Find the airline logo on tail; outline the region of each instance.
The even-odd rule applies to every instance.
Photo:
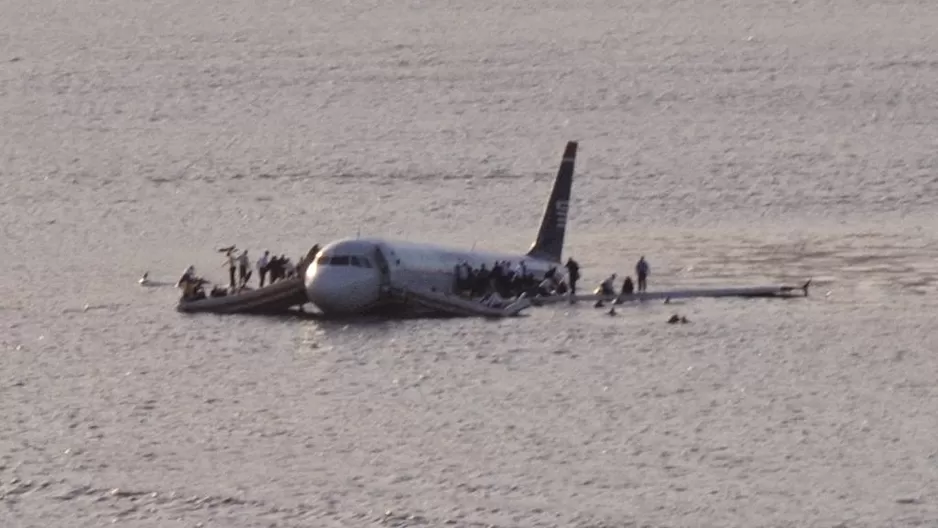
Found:
[[[568,200],[558,200],[555,204],[555,209],[554,213],[555,217],[555,221],[558,229],[565,229],[567,220],[568,210]]]

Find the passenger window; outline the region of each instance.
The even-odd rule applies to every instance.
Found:
[[[357,257],[352,256],[351,258],[350,256],[350,261],[351,265],[357,267],[361,267],[361,266]]]
[[[348,266],[350,260],[348,256],[337,256],[332,258],[331,264],[335,266]]]

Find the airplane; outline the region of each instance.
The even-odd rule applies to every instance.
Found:
[[[600,293],[573,295],[568,293],[530,297],[523,295],[504,306],[489,306],[477,300],[466,299],[456,292],[458,266],[465,265],[477,270],[484,266],[491,269],[496,262],[523,263],[528,272],[538,281],[549,271],[560,269],[570,203],[578,141],[568,141],[533,244],[523,253],[515,253],[460,249],[432,244],[377,238],[347,238],[329,243],[319,251],[314,247],[301,261],[298,275],[258,289],[249,289],[234,295],[209,296],[204,298],[180,299],[176,310],[183,312],[246,313],[288,313],[293,309],[312,302],[326,318],[377,314],[395,317],[460,316],[508,317],[517,315],[527,307],[585,300],[620,303],[630,301],[665,300],[698,297],[795,297],[799,291],[807,297],[810,280],[799,286],[766,286],[707,289],[684,289],[626,294]],[[140,284],[149,280],[146,273]]]
[[[483,265],[490,269],[496,261],[522,263],[537,278],[541,278],[552,268],[560,268],[569,209],[578,141],[568,141],[534,242],[525,253],[513,253],[460,249],[431,244],[378,238],[347,238],[326,244],[307,268],[303,279],[308,300],[326,315],[361,315],[386,311],[420,313],[440,309],[432,303],[424,302],[431,292],[437,300],[455,292],[457,267],[464,263],[477,270]]]

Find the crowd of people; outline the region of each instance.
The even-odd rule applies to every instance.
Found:
[[[564,266],[566,274],[553,267],[541,276],[537,276],[529,270],[523,261],[516,264],[508,261],[494,262],[491,268],[483,264],[476,269],[464,262],[457,266],[455,272],[456,281],[455,292],[473,298],[481,298],[488,304],[497,304],[505,300],[515,298],[523,294],[530,296],[543,296],[562,295],[568,293],[575,295],[577,282],[580,278],[580,266],[574,259],[569,258]],[[616,288],[617,274],[610,275],[593,293],[605,295],[629,295],[646,291],[650,266],[643,255],[635,266],[637,285],[629,275],[625,277],[618,292]]]
[[[293,277],[296,272],[296,267],[285,254],[271,256],[270,250],[265,250],[263,254],[255,263],[258,274],[258,287],[264,287],[265,283],[272,284],[281,280]],[[236,247],[225,248],[225,262],[221,265],[228,268],[229,280],[229,289],[234,290],[241,289],[248,286],[253,273],[248,250],[244,250],[236,255]]]
[[[271,256],[270,250],[265,250],[262,256],[254,263],[258,274],[258,284],[259,288],[296,276],[320,249],[316,244],[307,255],[299,259],[295,265],[285,254]],[[228,267],[229,284],[227,288],[217,285],[210,291],[209,296],[214,297],[226,296],[237,292],[249,287],[249,283],[253,275],[248,249],[238,252],[235,245],[218,250],[225,254],[225,259],[221,267]],[[204,288],[208,281],[196,275],[194,266],[189,266],[177,282],[176,286],[183,290],[183,298],[189,300],[197,300],[207,297]]]
[[[456,279],[455,292],[464,295],[475,298],[488,296],[493,293],[504,299],[513,298],[525,293],[532,295],[548,295],[566,292],[565,281],[555,268],[549,269],[543,277],[538,277],[528,269],[524,261],[515,264],[507,261],[493,262],[491,269],[484,264],[474,269],[469,263],[463,262],[456,267],[455,274]]]

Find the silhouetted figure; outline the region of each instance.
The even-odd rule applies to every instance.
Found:
[[[250,277],[250,263],[247,250],[245,250],[238,256],[239,272],[239,283],[241,287],[246,286],[248,281]]]
[[[624,280],[622,285],[621,294],[624,295],[630,295],[634,293],[634,284],[630,276],[627,276]]]
[[[279,280],[281,276],[282,270],[282,264],[278,256],[274,256],[270,258],[267,266],[269,275],[270,284],[273,284]]]
[[[596,293],[607,296],[614,295],[614,284],[617,274],[614,273],[601,283],[601,284]]]
[[[579,266],[577,262],[571,258],[569,258],[565,266],[568,272],[568,278],[570,289],[571,296],[576,294],[576,284],[580,277]]]
[[[257,269],[259,274],[259,287],[264,287],[266,277],[268,273],[268,266],[270,257],[269,254],[269,250],[265,250],[263,255],[259,258],[256,264]]]
[[[646,291],[647,285],[647,277],[650,272],[650,268],[644,256],[642,256],[637,263],[635,268],[637,276],[638,282],[638,291],[642,292]]]
[[[226,252],[226,263],[228,267],[229,271],[229,287],[233,289],[236,287],[235,276],[236,269],[237,265],[237,259],[234,253],[234,249],[232,248]]]

